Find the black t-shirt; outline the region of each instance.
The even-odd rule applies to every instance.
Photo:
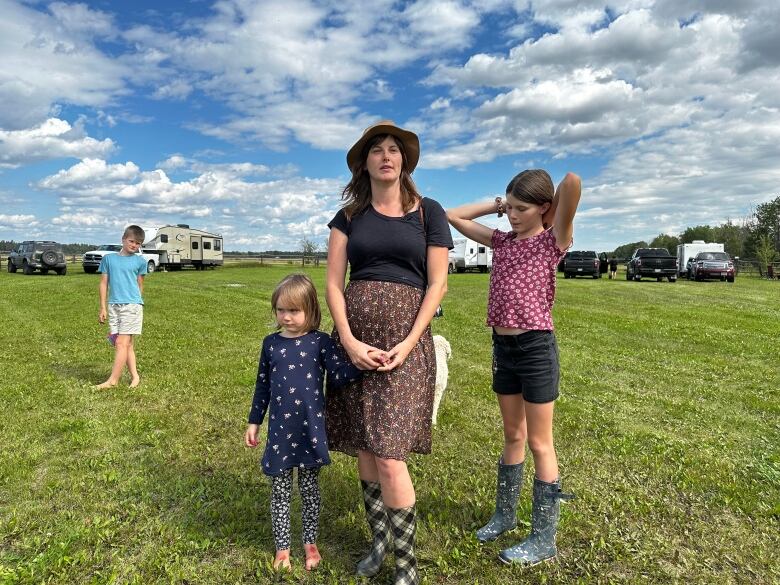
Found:
[[[409,285],[422,289],[427,287],[426,256],[428,246],[439,246],[451,249],[453,244],[445,212],[439,203],[429,198],[422,198],[424,226],[418,210],[412,211],[401,217],[391,217],[380,214],[370,205],[365,211],[348,221],[342,208],[328,224],[328,228],[337,228],[348,236],[347,249],[347,258],[350,265],[350,280],[387,281]]]

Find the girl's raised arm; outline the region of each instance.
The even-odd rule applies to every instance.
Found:
[[[469,238],[487,246],[491,246],[494,229],[479,223],[472,221],[476,218],[499,212],[499,200],[495,201],[475,203],[463,205],[452,209],[448,209],[446,213],[449,223],[459,232]]]
[[[573,233],[573,221],[581,195],[581,181],[580,177],[573,173],[569,172],[560,183],[556,189],[555,198],[558,207],[554,210],[553,227],[553,234],[556,239],[556,244],[560,250],[564,250],[571,245]]]

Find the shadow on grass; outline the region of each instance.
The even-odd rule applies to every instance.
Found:
[[[249,551],[246,556],[260,562],[264,566],[270,563],[275,551],[270,518],[270,482],[257,466],[232,474],[225,465],[171,464],[158,461],[146,470],[139,496],[157,517],[157,521],[172,529],[178,539],[206,547],[211,543],[218,547],[226,546],[219,541],[226,541],[228,549],[233,546]],[[344,576],[353,575],[356,561],[367,551],[370,543],[367,535],[359,486],[342,471],[332,465],[324,467],[320,475],[322,507],[318,545],[329,570]],[[293,559],[299,565],[303,558],[299,491],[295,479],[291,511],[291,538]]]
[[[107,378],[111,371],[112,362],[108,362],[104,364],[92,363],[52,363],[50,367],[52,372],[59,377],[76,379],[79,383],[86,383],[92,385],[99,384]]]

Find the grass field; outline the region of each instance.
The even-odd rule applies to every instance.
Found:
[[[530,472],[525,481],[518,530],[490,545],[479,546],[472,533],[492,512],[495,465],[501,446],[500,418],[490,387],[491,340],[484,322],[487,275],[455,274],[434,331],[451,340],[450,385],[442,403],[432,456],[412,458],[410,466],[418,493],[418,554],[424,583],[780,583],[780,351],[780,284],[739,277],[736,284],[560,280],[555,316],[562,361],[562,395],[556,407],[556,439],[565,489],[577,493],[577,499],[563,506],[557,562],[531,568],[506,568],[497,561],[497,551],[524,536],[530,513]],[[98,392],[91,387],[107,377],[113,354],[97,321],[97,277],[75,270],[66,277],[0,274],[0,444],[0,583],[351,583],[353,566],[368,544],[354,460],[339,454],[321,476],[324,496],[320,546],[326,562],[311,576],[300,569],[301,545],[292,550],[298,569],[284,580],[270,570],[273,548],[267,511],[270,490],[257,465],[260,453],[241,446],[261,338],[270,331],[269,297],[274,284],[293,267],[243,267],[239,265],[205,272],[156,273],[147,277],[145,333],[137,346],[143,385]],[[374,583],[391,583],[393,570],[389,561]],[[324,282],[324,268],[308,270],[319,286]],[[299,538],[298,506],[293,513],[294,543]]]

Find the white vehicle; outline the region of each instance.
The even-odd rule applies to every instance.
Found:
[[[90,250],[83,254],[82,259],[82,264],[84,272],[89,273],[96,273],[104,256],[122,251],[122,245],[118,244],[103,244],[98,246],[95,250]],[[138,252],[147,262],[147,272],[151,273],[155,271],[159,264],[159,256]]]
[[[682,244],[677,245],[678,276],[686,275],[690,276],[688,269],[688,262],[694,259],[699,252],[724,252],[724,245],[721,243],[707,243],[702,240],[694,240],[692,243]]]
[[[449,253],[449,264],[448,273],[456,272],[461,273],[467,270],[477,270],[480,272],[488,272],[492,267],[493,249],[468,238],[460,238],[453,240],[454,247]]]
[[[208,266],[223,265],[223,239],[221,235],[208,232],[190,227],[186,224],[177,224],[164,226],[158,229],[154,237],[143,245],[143,253],[157,256],[159,266],[165,267],[169,270],[178,270],[185,266],[192,266],[197,270],[201,270]]]

